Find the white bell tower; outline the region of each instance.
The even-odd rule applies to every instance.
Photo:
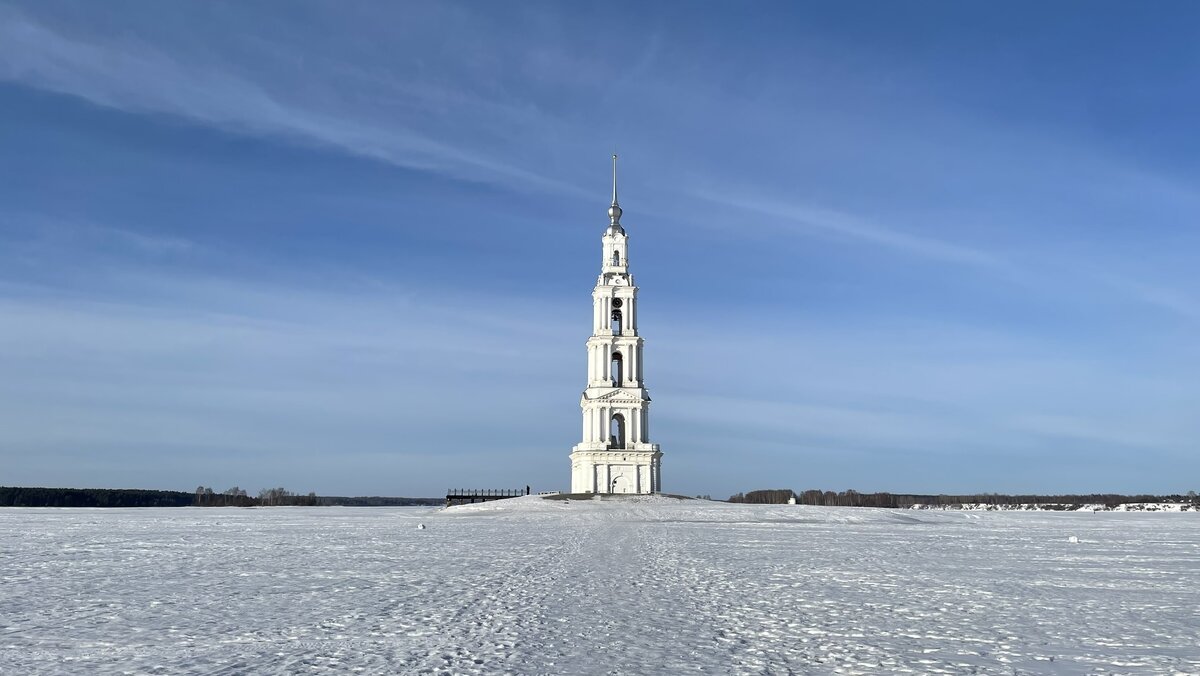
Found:
[[[643,340],[638,334],[638,289],[628,268],[627,236],[620,222],[622,212],[617,199],[616,164],[617,156],[613,155],[613,200],[609,209],[610,223],[602,238],[602,269],[593,293],[593,332],[587,342],[588,358],[588,384],[581,398],[583,438],[570,455],[572,470],[572,493],[616,493],[639,494],[657,493],[661,490],[661,453],[658,445],[649,442],[649,396],[643,381]]]

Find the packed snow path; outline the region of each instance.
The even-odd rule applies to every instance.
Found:
[[[1200,673],[1200,514],[925,513],[843,508],[741,506],[652,498],[616,501],[558,502],[529,497],[445,510],[371,508],[1,509],[0,521],[0,673],[384,673],[519,674],[764,673]]]

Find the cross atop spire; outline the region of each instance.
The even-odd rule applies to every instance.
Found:
[[[622,210],[619,206],[617,192],[617,163],[618,155],[612,154],[613,170],[613,190],[612,203],[608,211],[610,218],[610,227],[620,227],[620,218],[622,214]]]

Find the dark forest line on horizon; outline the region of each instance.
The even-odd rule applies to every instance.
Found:
[[[236,487],[218,493],[202,486],[192,492],[146,489],[57,488],[0,486],[0,507],[84,507],[107,508],[148,507],[177,507],[342,506],[436,506],[444,504],[444,498],[368,496],[351,497],[293,493],[282,488],[264,489],[255,497]],[[734,494],[726,502],[745,504],[787,504],[792,497],[800,505],[890,508],[908,508],[914,505],[951,506],[970,504],[1002,506],[1036,504],[1060,505],[1066,508],[1088,505],[1104,505],[1110,508],[1124,504],[1151,503],[1200,504],[1200,498],[1194,490],[1184,494],[1153,495],[1149,494],[1002,494],[996,493],[927,495],[882,492],[864,493],[853,490],[837,492],[812,489],[800,492],[789,489],[763,489]]]
[[[1009,494],[989,493],[967,494],[907,494],[883,492],[862,493],[852,489],[838,492],[813,489],[797,492],[791,489],[762,489],[734,494],[727,502],[747,504],[788,504],[793,497],[796,504],[816,506],[836,506],[890,508],[909,508],[915,505],[942,506],[978,505],[1007,506],[1036,504],[1047,505],[1061,505],[1064,509],[1089,505],[1102,505],[1111,508],[1124,504],[1165,503],[1200,505],[1200,498],[1194,490],[1183,494],[1156,495],[1144,494],[1129,495],[1108,493],[1080,494]]]
[[[306,495],[295,494],[282,488],[265,489],[254,497],[235,487],[219,493],[201,486],[193,492],[146,489],[123,489],[20,487],[0,486],[0,507],[84,507],[107,508],[148,507],[210,507],[307,506],[419,506],[442,505],[444,498],[364,496],[354,497]]]

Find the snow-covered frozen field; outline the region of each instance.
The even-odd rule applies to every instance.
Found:
[[[385,673],[520,674],[773,673],[1200,673],[1200,513],[922,512],[792,506],[746,506],[659,498],[630,501],[553,502],[531,497],[448,510],[369,508],[0,509],[0,673]]]

